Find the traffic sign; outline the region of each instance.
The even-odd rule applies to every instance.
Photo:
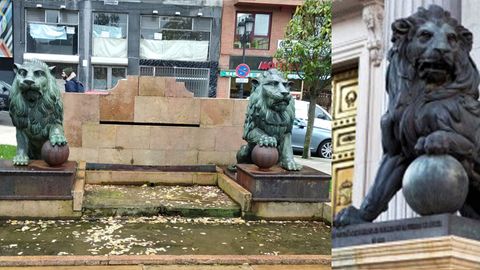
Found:
[[[242,83],[244,84],[249,82],[249,79],[247,78],[235,78],[235,82],[238,83]]]
[[[236,68],[236,73],[237,77],[242,78],[244,78],[248,76],[250,72],[250,68],[247,64],[243,63],[241,64],[239,64]]]

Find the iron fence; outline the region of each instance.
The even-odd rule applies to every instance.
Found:
[[[186,87],[189,91],[193,92],[195,97],[208,97],[209,85],[210,69],[206,68],[199,68],[177,67],[153,66],[140,66],[140,76],[145,76],[174,77],[179,82],[184,82]]]

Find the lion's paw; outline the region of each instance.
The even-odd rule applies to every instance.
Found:
[[[54,145],[66,145],[67,143],[67,141],[64,135],[62,134],[52,134],[49,139],[51,144]]]
[[[424,145],[424,149],[427,154],[445,154],[449,152],[449,145],[450,147],[449,139],[446,133],[444,132],[434,132],[426,137],[425,140]]]
[[[287,170],[292,171],[298,171],[302,169],[302,165],[301,165],[297,163],[293,160],[286,160],[281,162],[281,167]]]
[[[28,156],[23,154],[18,154],[20,155],[16,155],[13,159],[13,164],[16,165],[24,166],[28,165],[29,161],[29,157]]]
[[[273,147],[277,147],[277,142],[276,138],[271,136],[263,135],[262,137],[261,135],[259,142],[257,143],[261,146]]]
[[[335,227],[341,227],[349,225],[365,223],[369,222],[362,219],[360,210],[352,206],[348,206],[340,211],[335,217],[334,222],[333,222]]]

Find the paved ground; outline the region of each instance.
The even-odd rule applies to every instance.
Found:
[[[304,159],[299,155],[295,155],[295,160],[299,163],[305,166],[308,166],[323,172],[331,175],[331,159],[327,159],[316,157],[312,157],[309,159]]]

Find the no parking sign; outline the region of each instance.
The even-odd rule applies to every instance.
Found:
[[[236,76],[240,78],[244,78],[248,76],[250,73],[250,68],[247,64],[243,63],[241,64],[239,64],[236,68]]]

